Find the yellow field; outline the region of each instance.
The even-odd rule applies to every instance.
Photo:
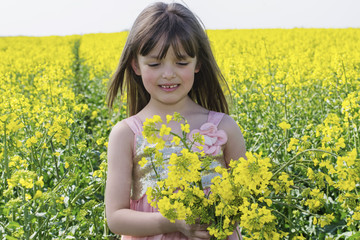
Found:
[[[229,85],[228,95],[232,115],[243,131],[248,151],[269,158],[272,164],[273,184],[269,185],[268,201],[256,202],[268,206],[276,218],[276,230],[264,220],[258,210],[253,208],[255,214],[241,225],[245,239],[275,239],[268,235],[275,231],[284,235],[283,239],[360,239],[360,37],[360,29],[294,29],[290,30],[272,29],[268,30],[209,30],[208,33],[216,59]],[[104,239],[113,236],[107,228],[104,213],[103,195],[105,183],[107,137],[112,126],[118,121],[126,117],[126,103],[109,114],[105,100],[107,81],[117,66],[128,32],[111,34],[94,34],[59,37],[10,37],[0,38],[0,162],[1,171],[0,200],[0,237],[8,239],[53,239],[78,238]]]

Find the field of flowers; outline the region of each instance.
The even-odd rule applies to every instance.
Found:
[[[267,163],[272,178],[265,180],[267,191],[252,205],[242,226],[245,239],[262,238],[275,229],[286,239],[360,239],[360,36],[360,29],[295,29],[287,30],[273,29],[269,30],[212,30],[208,32],[216,58],[228,83],[231,114],[243,131],[248,151],[254,154],[243,171],[245,181],[255,179],[263,173],[263,163]],[[126,105],[117,104],[113,112],[109,113],[105,100],[107,81],[116,67],[128,32],[110,34],[94,34],[59,37],[0,37],[0,166],[1,170],[0,201],[0,239],[106,239],[114,236],[107,228],[103,201],[106,173],[106,156],[107,138],[112,126],[118,121],[126,117]],[[269,221],[262,210],[265,205],[276,219]]]

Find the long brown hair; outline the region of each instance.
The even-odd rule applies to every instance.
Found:
[[[150,100],[150,95],[146,90],[142,82],[141,76],[136,75],[131,66],[131,61],[136,58],[138,53],[145,57],[153,49],[160,40],[164,43],[159,54],[159,59],[164,58],[170,46],[171,46],[177,56],[181,56],[180,49],[182,47],[190,57],[197,57],[200,70],[195,76],[193,87],[188,94],[191,99],[200,105],[209,110],[228,113],[228,105],[220,84],[222,81],[227,88],[226,82],[214,58],[207,35],[200,20],[187,8],[178,3],[173,3],[167,4],[159,2],[151,5],[142,11],[135,21],[130,31],[122,53],[118,67],[115,73],[111,79],[108,91],[108,105],[111,110],[119,89],[122,95],[126,87],[128,110],[128,115],[131,116],[136,114],[145,107]]]

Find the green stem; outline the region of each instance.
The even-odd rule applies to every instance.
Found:
[[[95,218],[95,214],[92,214],[93,224],[94,222],[95,228],[97,233],[100,232],[98,228],[98,226]]]
[[[24,225],[25,239],[27,239],[28,240],[30,236],[29,237],[30,231],[29,226],[30,222],[27,220],[29,220],[28,205],[29,204],[26,204],[25,192],[25,188],[23,188],[23,195],[22,193],[24,208]]]
[[[289,140],[290,139],[286,139],[282,142],[281,143],[277,149],[273,152],[273,155],[275,155],[277,152],[287,140],[288,142]],[[270,156],[271,160],[272,161],[274,157],[274,156]]]
[[[287,162],[274,173],[271,179],[275,178],[278,174],[280,174],[283,169],[290,165],[294,162],[295,162],[297,157],[305,153],[310,151],[315,152],[320,152],[327,153],[335,157],[337,157],[337,155],[327,151],[318,149],[309,149],[305,150],[301,152],[296,155],[291,159]]]
[[[287,86],[285,83],[284,90],[284,107],[285,115],[285,119],[286,123],[288,121],[287,106],[287,90],[286,86]],[[285,146],[284,153],[285,157],[284,158],[286,162],[287,159],[287,141],[285,141]],[[285,131],[285,139],[287,139],[289,134],[287,128]]]
[[[56,158],[54,154],[55,152],[54,146],[52,140],[51,138],[50,143],[52,151],[52,158],[53,158],[56,171],[57,180],[59,180],[60,176],[59,178],[59,170],[57,164]]]
[[[180,138],[181,142],[183,143],[184,147],[190,151],[192,146],[192,145],[189,147],[186,140],[186,137],[183,136],[187,136],[185,134],[185,132],[182,132],[183,137],[180,137],[179,135],[172,132],[170,132],[170,134],[179,138]]]
[[[353,137],[354,141],[355,148],[358,154],[359,152],[360,154],[359,144],[360,146],[360,140],[359,133],[358,131],[354,131]],[[356,123],[351,120],[352,125],[356,125],[355,126],[354,128],[351,129],[359,129],[359,128],[356,124]],[[349,128],[348,126],[349,133],[351,132],[350,123],[349,124]]]
[[[280,205],[285,205],[289,207],[295,208],[302,212],[307,214],[310,215],[318,217],[322,216],[321,215],[314,213],[313,213],[302,208],[296,205],[287,203],[283,201],[282,202],[274,201],[272,202]]]
[[[202,181],[200,179],[197,183],[201,191],[202,190],[203,191],[204,190],[202,185]]]
[[[348,87],[348,80],[347,82],[348,79],[347,78],[346,71],[343,59],[342,61],[342,66],[345,80],[345,84],[346,94],[349,92]]]
[[[4,123],[4,152],[5,168],[5,177],[1,177],[6,181],[7,178],[8,180],[9,167],[7,150],[7,143],[6,126],[6,120]]]
[[[156,176],[157,180],[157,181],[161,181],[160,177],[156,169],[156,165],[155,167],[153,159],[151,156],[151,164]]]
[[[105,208],[103,212],[103,217],[104,221],[103,222],[103,229],[104,227],[103,234],[103,239],[106,239],[106,237],[108,234],[108,229],[107,224],[105,218],[106,220],[106,217]]]
[[[71,205],[74,204],[75,204],[75,203],[79,197],[84,193],[82,192],[89,191],[90,191],[97,187],[96,185],[89,185],[88,187],[84,188],[72,199],[70,203]],[[97,191],[92,192],[94,193]],[[91,195],[93,194],[88,194]]]
[[[34,234],[33,233],[30,237],[30,239],[36,239],[36,237],[43,228],[50,218],[50,215],[48,215],[44,221]]]

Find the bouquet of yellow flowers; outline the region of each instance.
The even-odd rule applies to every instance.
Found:
[[[276,219],[269,207],[273,203],[268,197],[270,193],[269,187],[272,176],[270,158],[261,158],[261,154],[246,153],[247,159],[241,158],[235,161],[231,161],[228,168],[218,165],[213,168],[214,156],[219,152],[217,146],[206,147],[207,136],[202,135],[200,131],[190,132],[190,127],[185,118],[177,113],[166,116],[166,124],[157,114],[151,119],[146,119],[143,125],[143,135],[152,146],[145,149],[145,155],[139,163],[142,166],[150,161],[157,178],[157,186],[147,188],[148,200],[152,207],[156,207],[160,213],[171,221],[184,220],[189,224],[199,223],[209,225],[208,230],[214,239],[225,239],[236,231],[240,240],[237,224],[251,232],[254,238],[279,239],[287,234],[276,230]],[[182,135],[175,134],[168,125],[173,120],[181,126]],[[163,155],[162,149],[176,146],[180,150],[168,156]],[[204,186],[202,179],[210,173],[214,174],[210,186]],[[167,168],[167,176],[161,176],[158,172],[158,168]],[[205,154],[210,152],[213,154]]]

